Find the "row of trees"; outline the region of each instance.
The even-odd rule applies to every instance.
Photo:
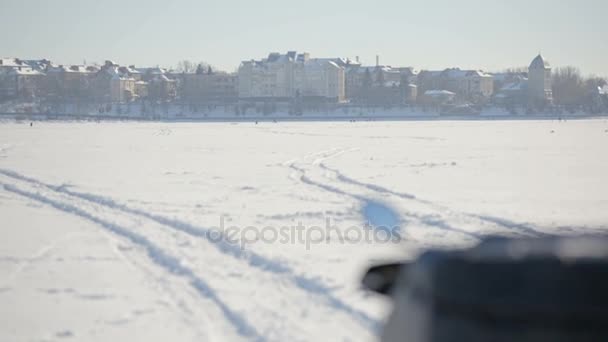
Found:
[[[201,62],[197,63],[187,60],[183,60],[178,63],[176,67],[176,71],[182,73],[210,74],[214,72],[212,66],[205,62]]]
[[[604,87],[608,82],[604,79],[596,76],[584,77],[578,68],[570,66],[555,69],[552,74],[552,86],[554,102],[556,105],[569,106],[586,106],[592,104],[598,94],[598,88]]]

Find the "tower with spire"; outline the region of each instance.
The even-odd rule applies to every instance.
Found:
[[[539,53],[532,61],[529,67],[529,76],[528,88],[530,100],[535,103],[541,104],[552,103],[552,98],[551,74],[552,70],[548,61]]]

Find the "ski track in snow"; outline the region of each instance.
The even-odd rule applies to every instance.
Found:
[[[119,203],[109,198],[93,194],[73,191],[65,184],[57,186],[52,185],[7,169],[0,169],[0,174],[15,180],[24,182],[30,185],[65,195],[71,198],[97,205],[129,215],[151,220],[166,228],[208,241],[215,248],[224,255],[229,256],[236,260],[243,261],[255,269],[271,274],[281,276],[305,292],[313,295],[328,303],[331,308],[349,315],[364,328],[375,334],[379,331],[380,322],[361,310],[355,309],[333,294],[331,289],[320,281],[300,275],[288,265],[272,260],[254,252],[241,250],[238,245],[231,244],[215,234],[216,232],[176,219],[154,214]],[[179,260],[169,255],[142,235],[133,233],[125,228],[104,220],[77,207],[61,201],[56,201],[38,193],[24,191],[10,184],[3,184],[5,190],[15,193],[38,202],[50,205],[59,210],[76,215],[93,222],[120,236],[125,237],[134,242],[147,248],[149,257],[172,273],[185,276],[198,291],[202,295],[209,295],[241,333],[262,340],[262,335],[256,331],[245,319],[231,310],[201,278],[197,277],[194,271],[179,264]],[[178,269],[173,269],[173,265],[178,265]]]

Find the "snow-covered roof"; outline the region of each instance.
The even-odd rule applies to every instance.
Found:
[[[304,67],[307,69],[321,69],[326,67],[329,66],[336,68],[343,68],[331,59],[320,59],[314,58],[316,59],[309,59],[305,62],[303,62]]]
[[[26,67],[15,67],[11,69],[8,73],[10,75],[15,75],[32,76],[43,75],[43,73],[28,66]]]
[[[0,67],[13,67],[24,66],[25,64],[24,62],[17,58],[0,58]]]
[[[85,73],[92,72],[92,70],[88,69],[87,66],[83,65],[72,65],[68,67],[66,71],[68,72],[72,72]]]
[[[424,94],[424,95],[429,96],[451,96],[455,95],[455,93],[445,90],[427,90]]]
[[[79,65],[68,65],[70,66],[62,65],[57,66],[53,65],[49,65],[48,70],[49,73],[65,72],[66,73],[86,73],[88,74],[97,72],[99,70],[98,67],[93,66]]]
[[[419,74],[419,72],[412,67],[397,67],[399,68],[394,68],[394,70],[398,70],[399,72],[408,74],[414,76]]]
[[[493,76],[491,74],[483,72],[484,71],[478,70],[472,70],[468,72],[466,76],[469,77],[473,76],[477,77],[486,78],[493,78]]]
[[[362,65],[361,64],[355,61],[345,58],[335,57],[337,58],[314,58],[317,60],[326,61],[330,61],[341,67],[359,67]]]
[[[399,73],[399,71],[398,70],[394,70],[392,67],[388,66],[361,66],[353,69],[355,72],[360,73],[366,73],[369,69],[369,72],[381,71],[387,73],[396,72],[394,73]]]
[[[250,60],[241,62],[244,65],[250,65],[254,67],[264,67],[269,64],[278,63],[284,63],[293,62],[306,63],[310,58],[309,53],[298,53],[295,51],[288,51],[285,55],[277,52],[271,52],[266,58],[259,60]],[[331,59],[335,62],[336,62],[336,59]]]
[[[133,68],[137,71],[142,74],[157,75],[164,74],[168,71],[165,69],[157,66],[155,67],[137,68]]]
[[[107,63],[100,69],[99,73],[102,73],[108,76],[112,79],[117,80],[131,80],[133,79],[130,74],[120,67],[116,65]]]
[[[459,68],[449,68],[441,71],[435,70],[426,70],[422,72],[424,76],[432,78],[441,77],[452,79],[457,79],[474,77],[485,78],[493,78],[493,75],[480,70],[462,70]]]
[[[550,66],[549,62],[545,59],[543,57],[540,53],[539,55],[534,58],[529,67],[529,69],[548,69],[551,67]]]
[[[24,63],[33,69],[43,72],[47,70],[52,64],[49,60],[45,59],[40,59],[42,60],[23,60]]]
[[[132,75],[136,74],[140,74],[142,73],[133,66],[120,66],[119,68],[121,72],[130,74]]]
[[[460,78],[477,77],[488,78],[492,78],[492,75],[482,72],[484,71],[476,70],[462,70],[458,68],[454,68],[450,69],[446,69],[443,73],[442,75],[448,78],[456,79]]]
[[[505,84],[500,90],[501,92],[505,92],[520,91],[527,89],[527,80],[521,80],[523,81],[518,81]]]
[[[43,75],[43,71],[45,71],[45,67],[38,64],[39,61],[26,61],[16,58],[2,58],[0,61],[0,73],[7,75]],[[44,62],[51,63],[45,60],[44,60]]]
[[[167,77],[166,75],[162,74],[157,74],[159,75],[155,75],[155,77],[150,81],[155,83],[160,82],[176,82],[176,81]]]

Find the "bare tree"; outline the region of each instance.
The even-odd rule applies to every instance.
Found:
[[[197,64],[192,62],[192,61],[187,60],[183,60],[179,62],[178,63],[176,69],[178,72],[185,73],[192,73],[196,71],[197,65]]]
[[[571,106],[582,105],[585,100],[586,91],[585,82],[578,68],[570,66],[554,69],[552,80],[553,96],[556,104]]]
[[[503,72],[509,74],[527,74],[528,72],[528,67],[522,66],[518,67],[513,67],[505,69]]]

